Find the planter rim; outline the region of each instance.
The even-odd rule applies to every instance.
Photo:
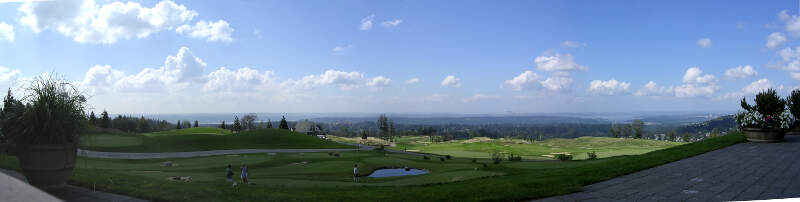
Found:
[[[781,129],[763,128],[759,128],[745,127],[747,128],[743,128],[742,131],[749,131],[766,132],[780,132],[789,131],[785,129]]]

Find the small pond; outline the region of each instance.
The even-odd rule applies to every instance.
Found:
[[[395,168],[393,169],[380,169],[376,170],[371,174],[367,177],[375,178],[390,177],[403,176],[418,175],[430,173],[426,170],[414,169],[409,169],[407,170],[403,168]]]

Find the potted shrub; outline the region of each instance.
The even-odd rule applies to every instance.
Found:
[[[796,134],[794,135],[800,134],[800,89],[794,89],[791,93],[786,99],[787,103],[788,109],[793,117],[794,119],[793,126],[790,133],[788,134]]]
[[[30,184],[43,189],[51,189],[63,186],[72,173],[75,163],[80,134],[86,129],[87,121],[84,111],[86,100],[80,91],[68,81],[51,76],[38,77],[23,84],[23,97],[16,99],[9,94],[4,101],[4,106],[0,120],[3,126],[2,131],[14,149],[20,163],[20,168]]]
[[[791,116],[786,108],[786,101],[779,97],[774,89],[768,89],[755,95],[755,105],[749,105],[744,97],[740,104],[744,111],[741,111],[736,114],[736,120],[740,128],[744,133],[748,140],[752,142],[777,142],[783,140],[786,131],[790,128],[792,121]]]

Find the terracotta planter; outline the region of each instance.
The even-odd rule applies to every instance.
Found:
[[[41,189],[56,189],[63,186],[71,175],[74,167],[77,153],[77,146],[74,144],[56,144],[52,145],[31,145],[20,149],[17,155],[22,170],[29,183]]]
[[[743,131],[748,141],[753,142],[761,143],[765,143],[778,142],[783,140],[786,133],[786,131],[778,130],[774,130],[758,128],[744,128]]]

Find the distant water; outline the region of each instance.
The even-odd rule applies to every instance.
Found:
[[[414,169],[410,169],[407,171],[403,168],[398,168],[396,169],[382,169],[376,170],[370,175],[367,177],[376,178],[388,177],[403,176],[418,175],[430,173],[426,170]]]

